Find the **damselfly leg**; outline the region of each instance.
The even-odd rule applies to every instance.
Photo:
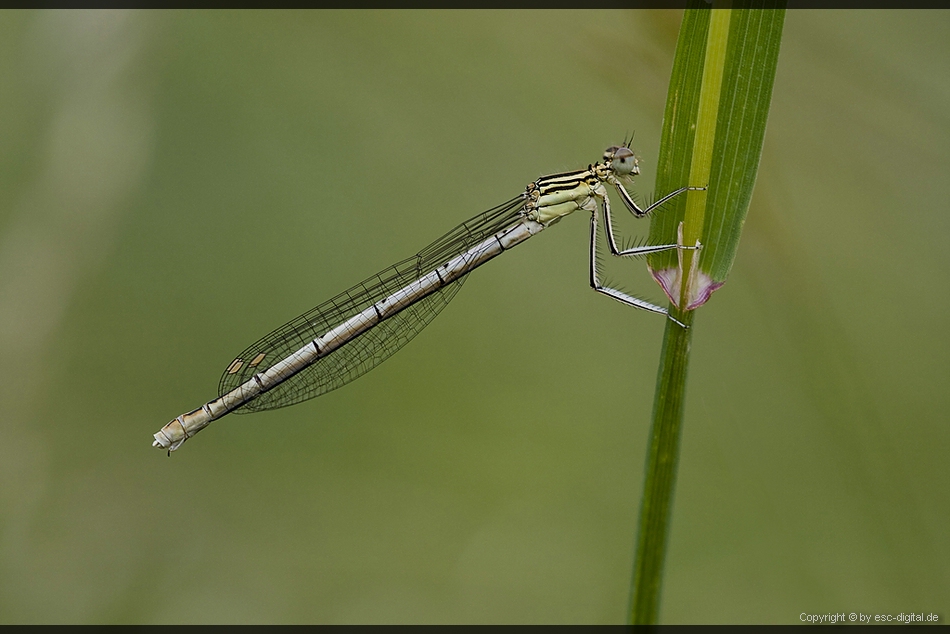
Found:
[[[669,314],[667,309],[614,288],[604,286],[601,282],[597,267],[597,218],[599,210],[596,205],[592,210],[590,226],[590,284],[592,289],[629,306],[665,315],[671,320],[682,327],[688,327]],[[645,245],[619,250],[614,237],[609,198],[605,193],[598,197],[604,215],[605,231],[610,252],[613,256],[626,257],[636,257],[674,249],[693,250],[701,249],[701,245],[690,246],[675,244]],[[614,183],[625,205],[635,217],[641,218],[678,195],[690,190],[703,190],[706,188],[684,187],[667,194],[644,209],[640,208],[619,182]]]

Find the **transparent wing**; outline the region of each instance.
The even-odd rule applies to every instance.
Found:
[[[397,263],[305,313],[264,337],[243,351],[226,369],[219,382],[219,396],[224,395],[340,324],[516,221],[523,207],[524,199],[520,195],[461,224],[412,257]],[[336,389],[357,378],[389,357],[421,331],[454,296],[467,276],[464,276],[392,316],[235,411],[245,413],[274,409],[298,403]]]

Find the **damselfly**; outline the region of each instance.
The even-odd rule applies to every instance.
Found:
[[[154,435],[154,446],[170,452],[213,421],[229,413],[257,412],[295,404],[331,391],[359,377],[389,357],[422,330],[454,296],[470,271],[578,210],[590,211],[590,284],[592,288],[629,306],[667,315],[666,309],[600,283],[596,258],[598,217],[602,210],[609,252],[616,256],[639,256],[676,248],[699,249],[675,244],[650,245],[619,249],[613,234],[607,184],[615,187],[625,207],[638,219],[684,191],[703,188],[681,187],[642,209],[621,184],[639,174],[638,161],[628,144],[607,148],[602,161],[582,170],[541,177],[527,187],[524,193],[459,225],[414,256],[397,263],[291,321],[251,345],[229,364],[219,382],[218,398],[172,420]]]

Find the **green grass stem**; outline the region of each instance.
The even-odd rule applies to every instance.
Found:
[[[784,9],[712,8],[696,1],[685,12],[675,54],[658,163],[657,192],[668,192],[685,184],[709,189],[690,192],[674,200],[651,224],[651,240],[658,242],[702,243],[703,250],[660,253],[648,259],[651,270],[671,299],[670,314],[688,327],[667,321],[658,373],[636,547],[629,620],[634,624],[658,623],[665,556],[669,539],[671,515],[684,416],[686,381],[695,309],[724,283],[734,258],[755,181],[764,135],[784,18]]]

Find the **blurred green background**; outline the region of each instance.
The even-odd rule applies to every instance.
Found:
[[[420,248],[466,218],[511,197],[539,175],[586,166],[634,129],[643,172],[638,190],[650,194],[666,89],[681,12],[584,12],[0,13],[0,622],[624,622],[662,319],[598,296],[587,287],[586,217],[574,216],[474,273],[457,298],[424,333],[373,373],[320,399],[276,412],[223,418],[169,458],[149,446],[152,434],[170,419],[215,397],[219,374],[242,348],[292,317]],[[932,611],[946,617],[950,584],[950,430],[948,426],[948,168],[950,147],[950,12],[790,12],[787,18],[759,179],[731,280],[697,316],[684,435],[662,607],[663,622],[799,623],[799,613]],[[611,263],[610,279],[659,300],[642,262]],[[647,226],[630,220],[621,230],[645,236]]]

